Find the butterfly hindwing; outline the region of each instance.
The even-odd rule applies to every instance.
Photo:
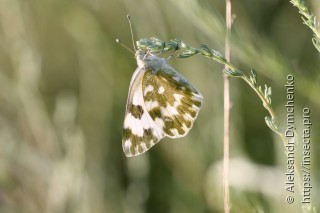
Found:
[[[131,81],[130,86],[123,128],[123,135],[122,142],[123,150],[128,157],[138,155],[145,152],[158,142],[158,141],[164,137],[163,131],[157,126],[148,113],[144,103],[142,89],[142,77],[146,71],[144,67],[138,67],[133,76]]]
[[[148,69],[144,74],[142,85],[143,95],[145,106],[150,116],[155,123],[168,137],[175,138],[182,137],[186,135],[192,127],[193,123],[197,116],[202,104],[202,95],[190,84],[188,80],[167,64],[166,63],[156,69]]]

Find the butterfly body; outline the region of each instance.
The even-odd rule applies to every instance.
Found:
[[[197,116],[202,104],[202,95],[189,82],[185,77],[169,66],[166,59],[138,50],[136,53],[136,58],[138,66],[131,79],[123,128],[123,136],[122,143],[124,152],[128,157],[138,155],[144,153],[166,136],[172,138],[184,137],[192,127],[193,123]]]

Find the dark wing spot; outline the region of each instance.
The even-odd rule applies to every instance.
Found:
[[[193,104],[198,107],[201,107],[201,101],[195,100],[193,100]]]
[[[148,111],[149,113],[149,114],[154,121],[156,118],[162,118],[162,113],[160,107],[156,107]]]
[[[132,107],[130,111],[133,117],[140,119],[141,119],[142,116],[144,111],[143,110],[141,106],[139,105],[135,106],[137,105],[132,105]]]

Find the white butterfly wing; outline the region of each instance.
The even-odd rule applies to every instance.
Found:
[[[131,80],[127,102],[126,110],[123,128],[123,135],[122,142],[123,150],[127,157],[134,156],[141,154],[145,152],[162,139],[165,135],[162,130],[162,129],[157,126],[148,113],[144,103],[142,88],[142,79],[146,71],[145,67],[139,66],[134,73]]]

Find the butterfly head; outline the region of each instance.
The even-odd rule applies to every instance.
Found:
[[[167,62],[167,60],[163,58],[158,57],[158,56],[142,50],[137,50],[135,54],[136,59],[138,67],[152,67],[154,68],[164,66]]]
[[[142,66],[146,63],[144,61],[146,57],[147,56],[145,52],[140,50],[136,50],[135,52],[135,56],[137,63],[138,66]]]

